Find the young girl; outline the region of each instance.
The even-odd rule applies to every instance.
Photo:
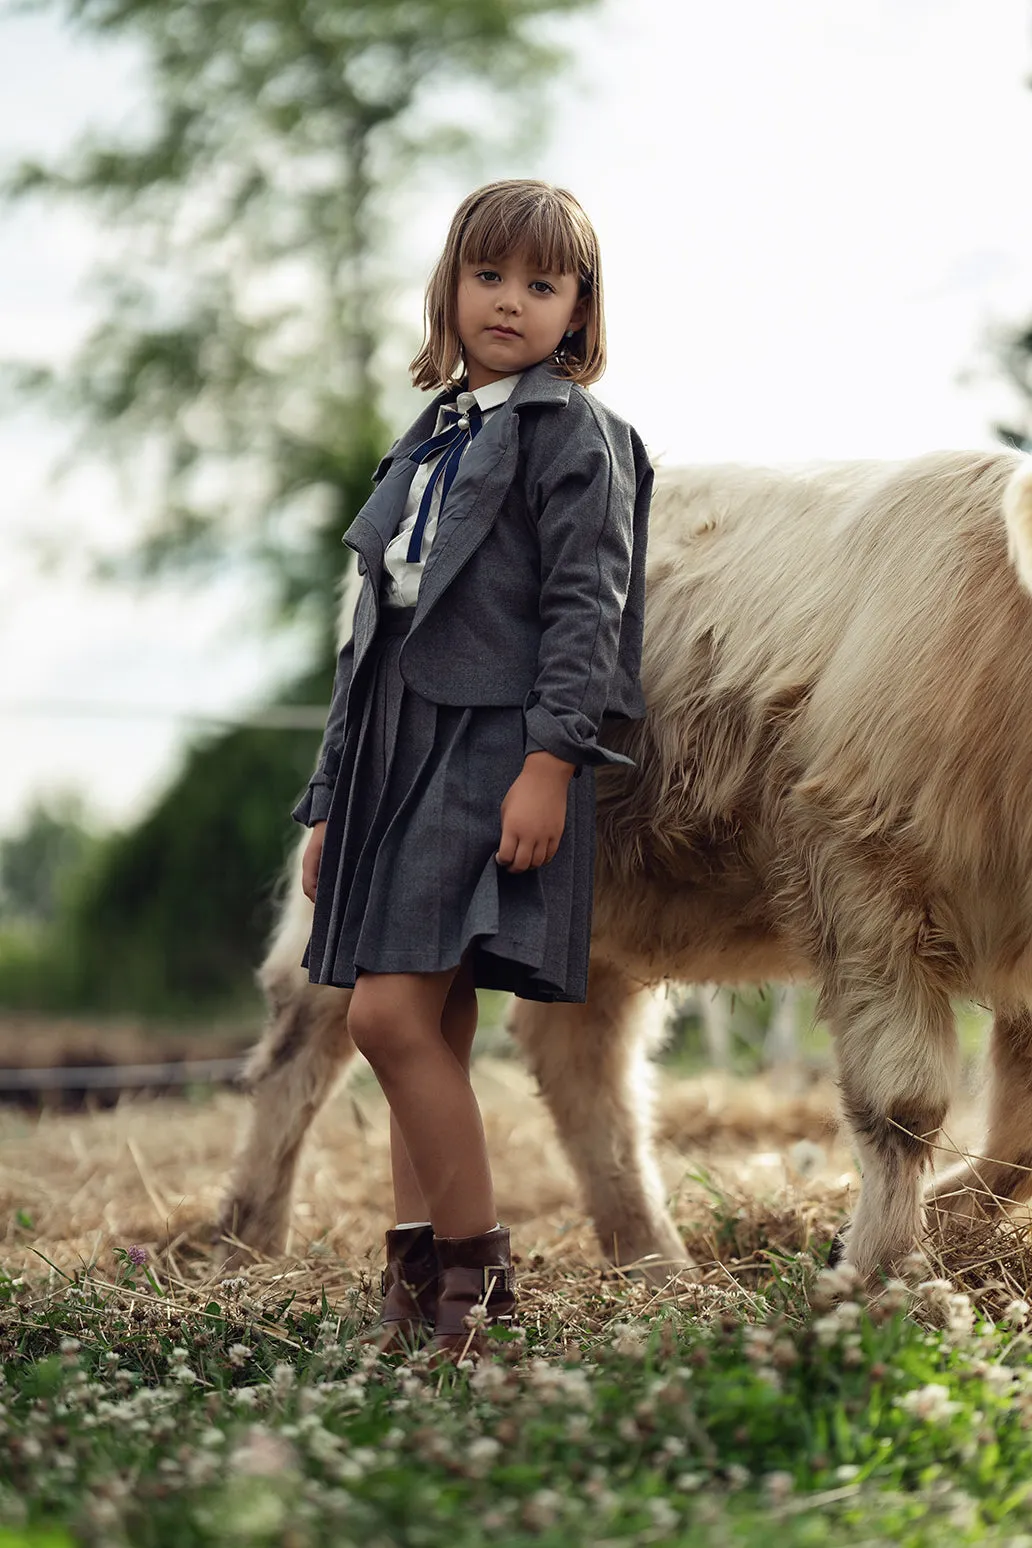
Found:
[[[439,1358],[483,1353],[482,1325],[511,1320],[516,1307],[507,1230],[498,1225],[481,1117],[468,1076],[479,985],[537,1000],[585,1001],[594,870],[595,765],[631,762],[596,739],[603,713],[639,719],[645,711],[639,681],[647,517],[652,473],[636,432],[583,390],[604,372],[606,339],[597,235],[573,196],[541,182],[503,181],[478,189],[459,206],[427,290],[425,343],[410,368],[417,387],[443,389],[379,464],[373,493],[345,535],[363,576],[351,640],[342,648],[319,766],[294,816],[313,830],[304,858],[304,889],[316,906],[305,962],[312,982],[353,988],[347,1022],[354,1042],[371,1064],[391,1109],[391,1159],[398,1226],[389,1231],[378,1344],[386,1351],[430,1334]]]

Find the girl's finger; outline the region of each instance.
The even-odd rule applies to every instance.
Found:
[[[532,846],[524,839],[520,839],[517,844],[513,861],[509,868],[514,873],[522,873],[528,869],[532,860]]]
[[[507,827],[503,826],[503,830],[495,858],[497,863],[504,866],[510,866],[517,852],[517,840],[515,834]]]

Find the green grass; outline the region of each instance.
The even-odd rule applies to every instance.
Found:
[[[0,1545],[253,1545],[438,1548],[650,1544],[814,1545],[999,1543],[1032,1548],[1032,1340],[1020,1325],[993,1325],[939,1283],[916,1292],[924,1321],[907,1314],[902,1289],[868,1308],[850,1299],[816,1316],[805,1309],[816,1266],[800,1257],[776,1263],[760,1294],[699,1290],[687,1310],[660,1304],[642,1284],[595,1275],[527,1300],[522,1334],[497,1337],[495,1358],[475,1372],[432,1373],[420,1359],[393,1365],[363,1351],[354,1336],[369,1310],[369,1286],[355,1282],[335,1301],[299,1298],[237,1277],[214,1290],[175,1290],[124,1260],[117,1283],[80,1278],[55,1292],[0,1279]]]

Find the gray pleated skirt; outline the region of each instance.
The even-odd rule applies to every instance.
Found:
[[[551,863],[515,876],[494,861],[501,833],[500,803],[524,764],[524,719],[520,707],[455,707],[435,705],[412,692],[400,676],[399,655],[415,609],[383,609],[379,631],[361,668],[363,687],[348,704],[343,749],[325,832],[311,938],[303,960],[312,982],[352,988],[360,972],[432,972],[457,966],[468,951],[476,986],[510,991],[530,1000],[582,1002],[586,999],[595,843],[595,778],[590,765],[569,782],[565,831]]]

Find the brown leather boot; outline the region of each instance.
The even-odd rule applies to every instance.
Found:
[[[511,1264],[509,1229],[499,1227],[489,1232],[470,1238],[435,1238],[438,1272],[437,1310],[433,1344],[434,1363],[481,1358],[488,1349],[482,1329],[500,1324],[511,1325],[515,1322],[516,1301],[514,1275]]]
[[[432,1227],[427,1226],[388,1229],[386,1236],[387,1265],[381,1275],[381,1290],[383,1298],[378,1325],[363,1336],[362,1341],[386,1353],[412,1349],[433,1331],[437,1306],[438,1272]]]

